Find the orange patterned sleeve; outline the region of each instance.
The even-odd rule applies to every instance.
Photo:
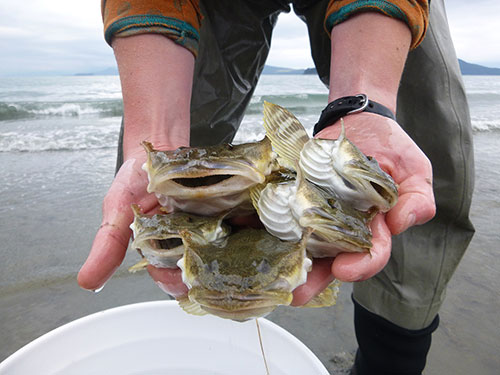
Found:
[[[325,27],[329,34],[334,26],[344,21],[351,16],[361,12],[373,11],[382,13],[390,17],[399,19],[407,24],[411,31],[412,35],[411,49],[415,48],[420,44],[424,37],[427,29],[429,16],[429,0],[330,0],[327,10],[325,20]]]
[[[101,0],[105,39],[110,46],[113,38],[148,33],[162,34],[188,49],[196,56],[198,51],[200,22],[202,18],[198,0],[133,0],[129,1],[119,0]]]

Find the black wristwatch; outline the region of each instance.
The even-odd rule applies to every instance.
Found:
[[[342,117],[347,115],[364,111],[377,114],[396,120],[395,114],[388,108],[378,103],[368,99],[368,97],[364,94],[360,94],[353,96],[348,96],[337,99],[329,103],[326,108],[322,112],[320,118],[314,127],[313,136],[325,128],[334,123]]]

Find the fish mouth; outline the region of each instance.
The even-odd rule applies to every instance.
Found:
[[[230,178],[236,176],[228,174],[226,175],[213,175],[204,177],[192,178],[177,178],[173,179],[174,182],[185,187],[192,188],[200,187],[201,186],[205,187],[213,185]]]
[[[184,255],[184,246],[180,237],[158,238],[145,238],[133,243],[133,246],[139,251],[141,255],[145,257],[151,265],[160,268],[177,268],[177,261]]]
[[[181,166],[169,165],[164,167],[152,174],[147,188],[148,192],[153,192],[167,196],[175,196],[179,198],[186,198],[213,197],[224,196],[238,192],[244,191],[252,186],[265,181],[265,175],[249,163],[242,161],[231,161],[223,163],[214,163],[196,160]]]
[[[292,293],[287,291],[267,291],[256,293],[252,291],[246,293],[242,292],[236,293],[214,291],[199,287],[193,287],[189,292],[189,298],[199,303],[203,310],[215,315],[239,321],[244,321],[253,318],[263,316],[272,311],[279,305],[289,305],[292,300]]]
[[[167,251],[172,250],[180,246],[183,246],[182,239],[179,237],[171,237],[169,238],[160,239],[158,238],[152,238],[148,240],[148,244],[149,244],[151,248],[160,251]]]

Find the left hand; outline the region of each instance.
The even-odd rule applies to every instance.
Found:
[[[364,153],[375,158],[383,170],[390,174],[398,185],[398,202],[387,214],[378,214],[371,223],[373,246],[369,253],[342,253],[333,259],[316,260],[307,282],[294,291],[293,305],[302,305],[319,293],[335,278],[341,281],[353,282],[366,280],[381,271],[389,260],[391,252],[391,236],[401,233],[412,226],[425,223],[435,215],[435,205],[432,184],[432,167],[429,160],[413,141],[395,121],[375,114],[361,113],[344,117],[344,125],[346,129],[346,137]],[[340,133],[340,127],[338,123],[322,130],[316,137],[320,138],[337,139]]]

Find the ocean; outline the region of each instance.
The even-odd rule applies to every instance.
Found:
[[[0,78],[0,153],[21,152],[74,151],[104,149],[112,149],[116,146],[122,109],[120,85],[118,76],[67,76],[63,77],[48,77]],[[262,104],[264,100],[279,104],[289,109],[310,129],[327,102],[327,90],[315,75],[263,75],[258,85],[240,129],[235,138],[235,143],[257,140],[263,135],[262,120]],[[478,132],[500,130],[500,76],[464,76],[471,113],[473,129]]]
[[[4,339],[0,349],[0,361],[23,345],[49,330],[78,317],[111,306],[164,297],[148,278],[128,275],[125,267],[137,262],[137,254],[130,252],[116,275],[99,295],[87,294],[76,287],[75,275],[86,257],[99,223],[102,198],[113,179],[116,150],[122,111],[120,85],[118,76],[66,76],[58,77],[0,78],[0,316],[0,336]],[[500,326],[498,315],[500,295],[494,286],[500,279],[500,258],[495,254],[500,238],[498,184],[500,177],[500,76],[464,76],[474,133],[476,169],[476,187],[473,206],[473,219],[478,231],[450,288],[441,319],[447,318],[436,338],[430,358],[431,373],[454,374],[470,373],[489,374],[489,369],[500,369],[500,359],[495,355],[500,349],[500,332],[496,332]],[[265,100],[279,104],[291,110],[310,131],[327,102],[327,90],[315,75],[263,75],[233,143],[240,143],[261,139],[264,134],[262,123],[262,105]],[[334,368],[329,344],[302,332],[295,320],[299,312],[289,319],[274,318],[285,325],[293,321],[287,328],[308,344],[328,368]],[[346,338],[341,344],[347,353],[356,349],[351,332],[329,321],[338,336],[341,330]],[[345,306],[337,307],[334,314],[347,314],[343,321],[349,321],[349,296],[347,291],[344,297]],[[456,371],[449,370],[449,363],[456,363]],[[472,355],[462,357],[464,350]]]

